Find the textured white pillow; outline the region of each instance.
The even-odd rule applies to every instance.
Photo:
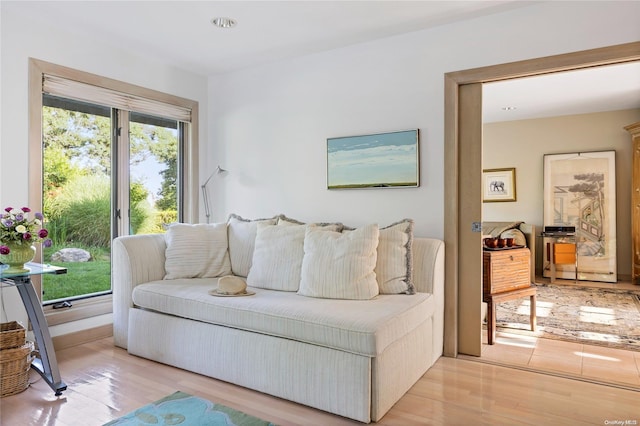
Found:
[[[340,233],[312,228],[308,228],[304,242],[304,256],[302,266],[302,275],[298,294],[306,296],[323,298],[368,300],[378,295],[379,291],[374,270],[376,263],[379,230],[377,225],[371,224],[347,233]]]
[[[254,287],[286,291],[297,291],[300,283],[302,262],[304,255],[304,240],[307,226],[290,224],[285,226],[258,224],[252,263],[247,279],[247,285]]]
[[[269,219],[248,220],[234,214],[230,214],[228,221],[228,231],[229,251],[232,271],[235,276],[247,277],[251,267],[258,223],[262,223],[274,225],[277,221],[277,217]]]
[[[211,224],[177,224],[170,225],[165,235],[166,244],[165,279],[216,277],[227,275],[231,273],[231,267],[228,249],[227,223]]]
[[[398,294],[402,293],[411,294],[415,294],[415,287],[412,280],[413,272],[413,256],[412,252],[413,232],[414,221],[410,219],[404,219],[404,220],[384,228],[380,229],[379,244],[377,250],[377,262],[375,270],[377,279],[381,294]]]

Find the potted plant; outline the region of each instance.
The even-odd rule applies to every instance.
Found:
[[[0,262],[10,266],[2,271],[4,273],[19,273],[28,271],[23,265],[32,260],[35,256],[36,250],[34,244],[41,243],[46,247],[51,246],[52,242],[48,237],[48,231],[42,227],[44,219],[43,213],[35,213],[32,219],[29,218],[30,208],[26,207],[20,209],[16,209],[8,206],[0,216]]]

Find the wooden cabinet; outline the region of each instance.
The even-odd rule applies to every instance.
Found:
[[[631,134],[633,147],[632,150],[632,176],[631,187],[632,191],[631,198],[631,253],[632,257],[631,272],[631,282],[638,284],[637,280],[640,275],[640,121],[624,128]]]
[[[501,302],[524,297],[530,297],[530,320],[531,330],[535,332],[536,322],[536,287],[532,285],[530,277],[530,251],[526,248],[512,249],[492,251],[483,250],[483,301],[487,303],[487,328],[488,344],[493,346],[496,336],[496,304]]]
[[[487,250],[483,251],[483,292],[485,295],[506,292],[531,286],[530,275],[530,253],[527,247],[526,248],[514,249],[491,251]]]

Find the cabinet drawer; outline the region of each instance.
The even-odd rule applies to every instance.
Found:
[[[555,264],[576,264],[576,245],[573,243],[554,243],[553,246],[553,259]]]
[[[554,245],[554,249],[556,254],[575,254],[576,248],[574,243],[555,243]]]
[[[518,249],[498,251],[483,251],[483,290],[485,294],[492,294],[504,292],[531,286],[530,277],[530,251],[526,248]]]

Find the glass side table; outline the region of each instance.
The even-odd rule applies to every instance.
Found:
[[[38,350],[38,354],[30,366],[37,371],[54,391],[56,396],[60,396],[67,386],[62,380],[59,373],[55,351],[41,303],[34,289],[31,277],[36,275],[51,274],[64,274],[68,271],[64,268],[30,262],[24,265],[30,271],[18,273],[4,273],[5,265],[0,265],[0,283],[16,287],[21,297],[31,324]]]

